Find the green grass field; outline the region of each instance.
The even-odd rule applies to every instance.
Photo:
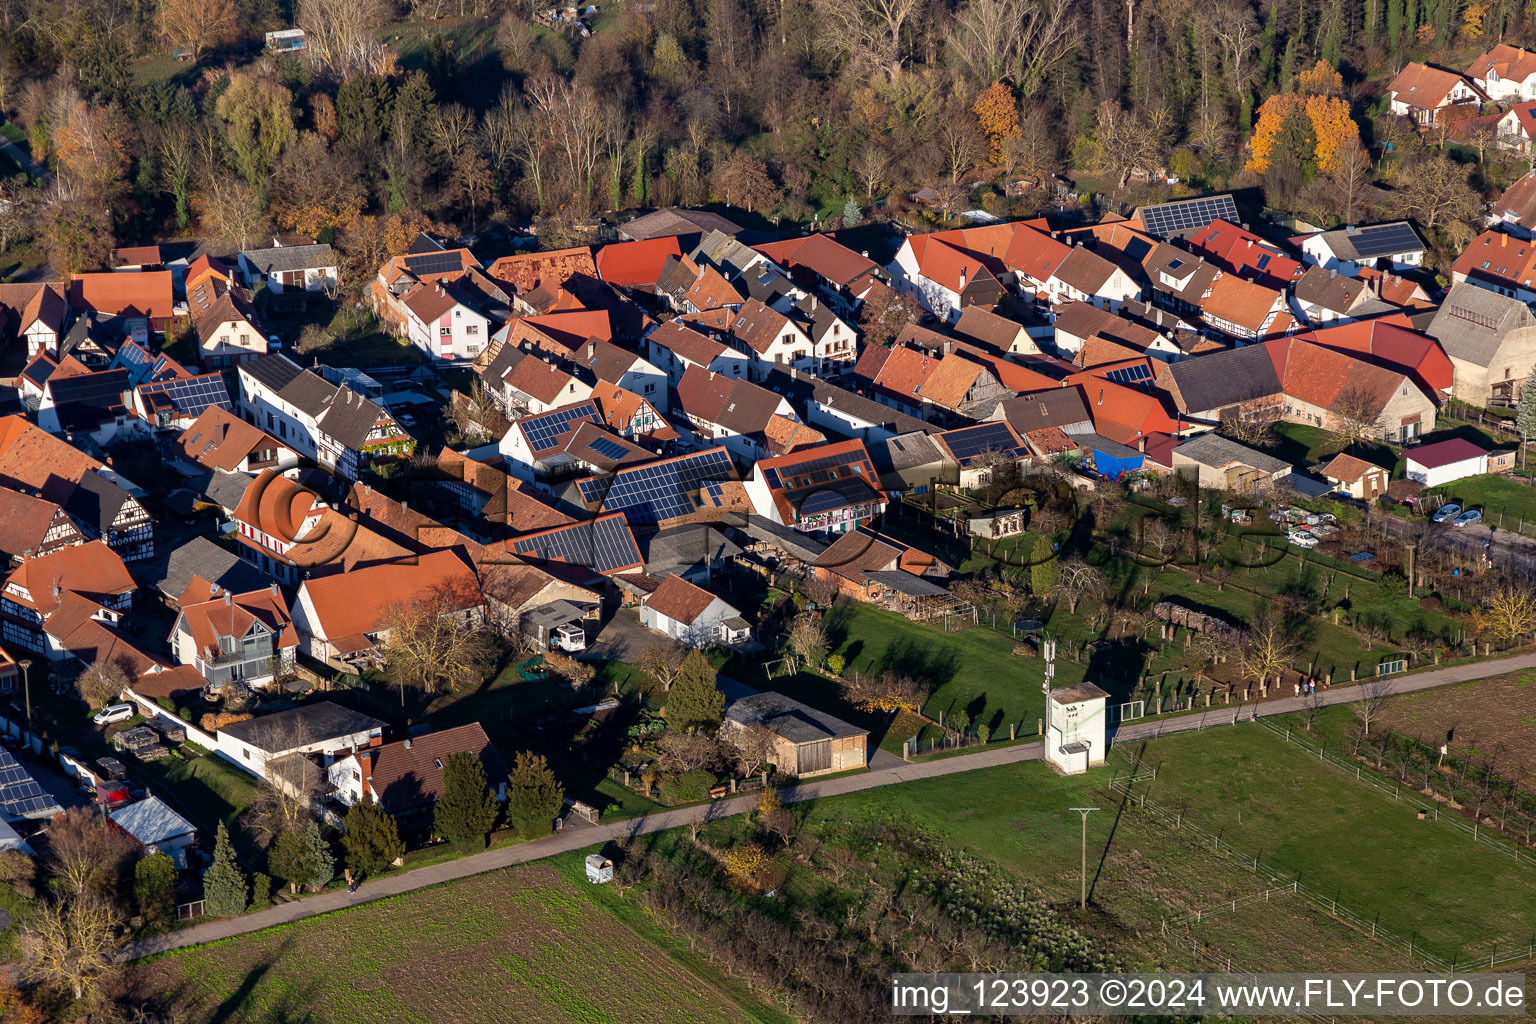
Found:
[[[1218,833],[1245,855],[1254,855],[1316,890],[1336,895],[1343,905],[1405,936],[1416,935],[1434,952],[1448,958],[1464,947],[1501,939],[1526,941],[1536,920],[1536,871],[1446,825],[1416,820],[1421,801],[1396,801],[1334,769],[1320,764],[1282,738],[1251,725],[1237,728],[1179,735],[1147,744],[1142,756],[1159,770],[1147,791],[1149,799],[1187,814],[1204,828]]]
[[[173,796],[177,806],[185,807],[200,829],[211,835],[220,822],[231,823],[255,801],[260,785],[255,778],[219,757],[208,755],[185,761],[170,759],[138,764],[137,769],[151,781],[151,785]]]
[[[580,882],[580,853],[548,863],[505,870],[159,958],[135,968],[127,981],[130,993],[155,1004],[170,1003],[184,1022],[324,1021],[328,1024],[387,1021],[397,1024],[476,1024],[490,1020],[632,1024],[696,1021],[777,1024],[788,1020],[656,926],[638,906],[612,889]]]
[[[1412,934],[1441,956],[1495,940],[1526,941],[1536,917],[1536,873],[1447,826],[1416,820],[1416,804],[1397,804],[1254,725],[1161,738],[1138,749],[1146,761],[1159,767],[1147,799],[1172,808],[1273,868],[1299,875],[1305,885],[1336,897],[1348,908],[1405,936]],[[810,812],[814,822],[892,815],[935,829],[1039,886],[1047,899],[1065,903],[1077,899],[1080,824],[1074,806],[1100,806],[1089,822],[1089,877],[1099,914],[1130,932],[1159,931],[1160,921],[1264,889],[1271,883],[1157,819],[1120,807],[1121,799],[1106,788],[1112,773],[1127,771],[1123,753],[1117,765],[1064,779],[1037,762],[913,783],[820,802]],[[1221,946],[1241,962],[1295,963],[1295,957],[1333,950],[1323,962],[1400,962],[1406,959],[1328,919],[1300,900],[1287,900],[1287,919],[1308,929],[1287,940],[1269,927],[1279,909],[1212,919],[1207,927],[1222,930]],[[1266,949],[1265,936],[1279,935],[1284,946]]]

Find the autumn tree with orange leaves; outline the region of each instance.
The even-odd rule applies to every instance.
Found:
[[[1021,128],[1018,113],[1011,90],[999,80],[981,92],[972,109],[977,118],[980,129],[990,143],[990,159],[995,164],[1000,164],[1004,159],[1004,151],[1008,141],[1021,138]]]
[[[1297,137],[1293,129],[1301,128],[1310,133],[1313,145],[1311,154],[1296,153],[1297,159],[1310,159],[1321,173],[1333,174],[1339,170],[1345,154],[1359,144],[1359,128],[1352,118],[1348,102],[1337,95],[1342,88],[1342,78],[1334,68],[1319,60],[1313,68],[1296,75],[1297,92],[1274,94],[1261,105],[1251,142],[1251,155],[1247,167],[1260,175],[1268,171],[1285,139]]]

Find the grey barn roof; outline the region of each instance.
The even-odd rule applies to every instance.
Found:
[[[381,730],[386,723],[328,701],[306,704],[292,709],[226,726],[219,731],[268,753],[275,753],[353,734]]]
[[[1277,394],[1283,390],[1266,346],[1252,345],[1208,354],[1169,364],[1168,370],[1176,384],[1185,412],[1206,411]]]
[[[148,573],[150,583],[166,597],[174,600],[180,598],[196,575],[235,593],[242,593],[266,587],[272,579],[251,564],[208,538],[198,536],[169,552],[154,563],[155,569]]]
[[[731,704],[726,713],[730,720],[741,725],[760,723],[776,735],[796,745],[828,739],[867,735],[867,731],[774,691],[768,691],[741,698]]]
[[[948,596],[949,591],[934,583],[904,570],[865,570],[866,576],[903,594],[914,597],[933,597]]]
[[[1276,474],[1291,468],[1289,463],[1234,441],[1212,431],[1194,437],[1175,448],[1173,453],[1190,458],[1203,465],[1218,468],[1234,463],[1238,463],[1269,474]]]
[[[1424,332],[1437,340],[1450,357],[1481,366],[1489,366],[1506,334],[1515,329],[1536,326],[1536,318],[1525,303],[1464,281],[1453,286]]]
[[[282,272],[289,272],[333,267],[338,264],[330,244],[319,244],[282,246],[245,251],[241,254],[250,265],[264,275]]]

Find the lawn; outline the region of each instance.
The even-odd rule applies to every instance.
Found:
[[[142,762],[135,767],[161,795],[170,799],[174,808],[189,815],[200,830],[211,836],[220,822],[231,823],[256,800],[259,788],[258,780],[219,756],[207,755],[184,761],[168,758],[163,760]]]
[[[1012,656],[1015,642],[1010,635],[975,625],[953,632],[863,603],[836,606],[825,620],[833,652],[845,658],[845,675],[852,671],[873,675],[892,669],[924,682],[932,689],[923,711],[932,717],[964,710],[973,723],[985,723],[994,735],[1006,735],[1009,723],[1032,729],[1044,710],[1042,661]],[[1084,667],[1064,660],[1057,668],[1057,685],[1070,685],[1083,679]]]
[[[1161,927],[1164,921],[1218,908],[1222,902],[1264,891],[1266,881],[1148,816],[1116,811],[1119,799],[1105,789],[1114,769],[1104,768],[1066,779],[1036,761],[889,787],[817,802],[808,812],[811,825],[894,818],[936,832],[1018,875],[1056,907],[1073,908],[1079,896],[1080,818],[1070,807],[1099,807],[1088,823],[1088,868],[1092,902],[1087,919],[1089,931],[1109,939],[1136,969],[1190,970],[1232,957],[1235,968],[1253,970],[1412,970],[1406,958],[1343,927],[1301,900],[1276,894],[1270,902],[1211,914],[1196,925]],[[1191,956],[1197,946],[1210,960]]]
[[[571,854],[552,862],[505,870],[158,958],[135,968],[127,979],[128,993],[153,1005],[172,1003],[181,1022],[257,1022],[313,1020],[337,1024],[378,1021],[465,1024],[494,1020],[637,1024],[695,1021],[777,1024],[788,1020],[658,927],[633,903],[610,888],[580,882],[581,854]]]
[[[1450,827],[1415,818],[1422,801],[1396,801],[1336,770],[1320,764],[1282,738],[1253,725],[1167,737],[1148,744],[1139,753],[1159,771],[1147,791],[1151,800],[1184,813],[1206,830],[1218,833],[1244,855],[1257,855],[1271,867],[1339,900],[1348,908],[1404,936],[1416,935],[1430,950],[1447,959],[1463,948],[1498,940],[1528,940],[1536,913],[1536,871]]]

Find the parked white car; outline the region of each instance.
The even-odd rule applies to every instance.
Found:
[[[1318,538],[1310,532],[1297,530],[1290,533],[1287,538],[1289,543],[1305,548],[1314,548],[1318,543]]]
[[[93,719],[94,723],[98,725],[104,725],[126,720],[132,718],[135,713],[134,705],[123,703],[108,706],[96,714]]]

